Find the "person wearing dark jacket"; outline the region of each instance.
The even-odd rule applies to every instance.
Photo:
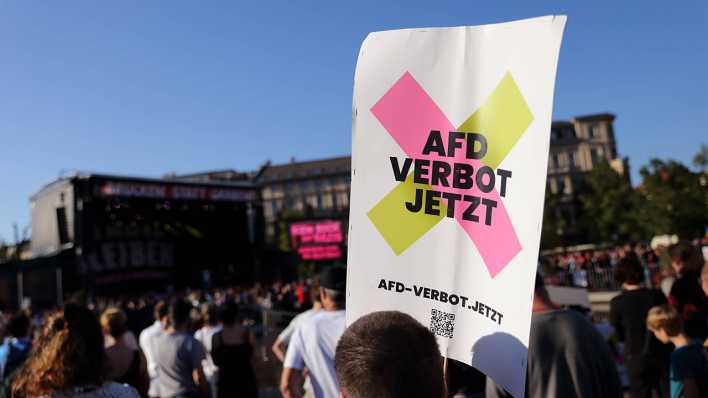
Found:
[[[622,292],[610,301],[610,321],[619,340],[624,343],[624,352],[630,387],[629,394],[631,398],[652,398],[652,391],[660,398],[668,397],[669,392],[668,365],[669,361],[670,349],[657,340],[647,328],[645,322],[647,314],[652,307],[664,304],[668,301],[661,290],[643,287],[644,271],[642,266],[635,256],[627,256],[620,261],[615,270],[615,278],[622,287]]]
[[[537,276],[532,309],[531,330],[529,342],[526,388],[526,397],[534,398],[539,397],[618,398],[622,397],[622,390],[617,370],[608,345],[601,335],[589,321],[577,311],[560,309],[550,298],[541,278]],[[509,393],[488,378],[486,386],[486,398],[511,397]]]

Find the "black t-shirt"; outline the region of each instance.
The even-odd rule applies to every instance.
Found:
[[[700,273],[693,271],[686,271],[673,283],[669,297],[670,303],[675,306],[677,310],[682,317],[684,322],[684,331],[691,337],[702,341],[708,337],[708,329],[706,326],[706,320],[708,316],[708,303],[699,283]]]
[[[649,310],[655,306],[664,304],[668,301],[660,290],[655,289],[639,288],[641,289],[624,291],[610,301],[610,321],[620,340],[625,343],[625,353],[627,357],[650,356],[668,356],[670,349],[666,347],[647,330],[646,319]]]

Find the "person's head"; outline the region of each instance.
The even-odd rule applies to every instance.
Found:
[[[310,287],[310,298],[314,307],[316,305],[321,306],[321,297],[319,289],[319,283],[313,283]]]
[[[101,314],[100,323],[105,334],[109,335],[115,339],[119,338],[128,330],[127,325],[127,316],[122,310],[116,307],[109,307]]]
[[[636,285],[641,284],[644,279],[644,269],[636,255],[628,255],[621,259],[617,265],[615,271],[615,279],[619,284]]]
[[[209,326],[213,326],[217,325],[218,321],[217,314],[217,307],[213,304],[206,304],[202,306],[202,317],[204,324]]]
[[[9,320],[7,326],[7,331],[9,335],[15,338],[24,338],[28,336],[30,332],[30,327],[31,323],[29,317],[23,312],[16,312]]]
[[[701,285],[705,295],[708,296],[708,263],[705,263],[702,269],[701,276],[700,275],[701,281]]]
[[[673,306],[669,305],[662,305],[660,306],[655,306],[649,310],[646,321],[647,327],[655,336],[659,340],[663,343],[667,343],[671,341],[671,338],[678,336],[682,331],[683,326],[681,317]]]
[[[538,304],[546,304],[548,305],[552,304],[548,291],[545,287],[545,283],[542,275],[537,272],[535,278],[534,295],[533,300],[535,305]]]
[[[325,269],[320,276],[320,297],[324,310],[335,310],[345,308],[346,282],[346,268],[337,266],[325,268]]]
[[[192,305],[183,299],[181,298],[174,298],[168,306],[168,321],[171,328],[178,330],[187,328],[189,325],[190,317],[191,315]]]
[[[232,326],[236,323],[238,315],[238,305],[233,302],[226,302],[221,308],[219,312],[219,319],[224,326]]]
[[[163,323],[163,325],[167,323],[168,319],[168,304],[163,300],[159,300],[156,304],[153,311],[153,315],[156,321]]]
[[[669,255],[671,259],[671,263],[672,267],[676,273],[681,273],[691,264],[691,260],[693,256],[693,249],[689,246],[683,243],[679,243],[671,246],[669,250]]]
[[[87,308],[74,304],[67,304],[64,309],[50,315],[35,347],[12,385],[13,396],[30,397],[49,396],[56,392],[64,392],[74,387],[84,385],[101,385],[104,380],[104,342],[101,327],[95,315]]]
[[[341,396],[348,398],[365,398],[370,397],[387,398],[417,396],[426,397],[441,397],[446,393],[440,353],[436,340],[432,333],[409,315],[395,311],[383,311],[369,314],[360,318],[347,328],[338,343],[335,355],[335,368],[341,391]]]

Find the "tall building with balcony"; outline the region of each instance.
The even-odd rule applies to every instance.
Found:
[[[629,167],[627,158],[621,158],[618,154],[617,146],[613,124],[615,115],[604,113],[585,116],[574,117],[567,121],[556,121],[552,122],[547,179],[547,191],[560,197],[561,206],[555,210],[558,217],[562,218],[571,225],[575,224],[580,214],[580,204],[577,196],[582,192],[585,179],[592,169],[601,163],[606,162],[621,175],[625,176],[629,185]]]

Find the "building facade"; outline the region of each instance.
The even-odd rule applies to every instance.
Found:
[[[563,218],[571,225],[575,224],[580,214],[580,204],[577,196],[582,192],[585,179],[590,172],[599,164],[606,162],[620,174],[626,177],[629,185],[629,167],[627,158],[622,158],[618,155],[617,144],[613,124],[615,116],[611,114],[594,114],[596,115],[581,116],[572,118],[568,121],[556,121],[552,123],[548,165],[547,186],[547,192],[559,196],[561,206],[555,210],[559,218]]]
[[[283,218],[334,218],[343,220],[348,219],[351,172],[351,160],[349,156],[302,162],[297,162],[293,159],[290,163],[275,165],[266,162],[254,177],[255,184],[260,187],[265,226],[265,241],[272,244],[276,243],[279,229],[278,221]]]
[[[181,176],[164,176],[182,181],[202,182],[251,181],[259,190],[263,208],[265,241],[267,245],[277,246],[282,229],[281,221],[285,219],[334,218],[346,221],[348,219],[351,165],[351,159],[348,155],[334,158],[306,161],[292,161],[282,164],[266,163],[256,171],[243,173],[232,170],[217,171]],[[547,192],[558,196],[560,204],[554,211],[571,226],[576,224],[581,210],[579,198],[586,178],[593,168],[604,162],[626,177],[629,185],[629,168],[627,159],[619,156],[613,123],[616,116],[606,113],[575,117],[552,123],[548,165]]]

